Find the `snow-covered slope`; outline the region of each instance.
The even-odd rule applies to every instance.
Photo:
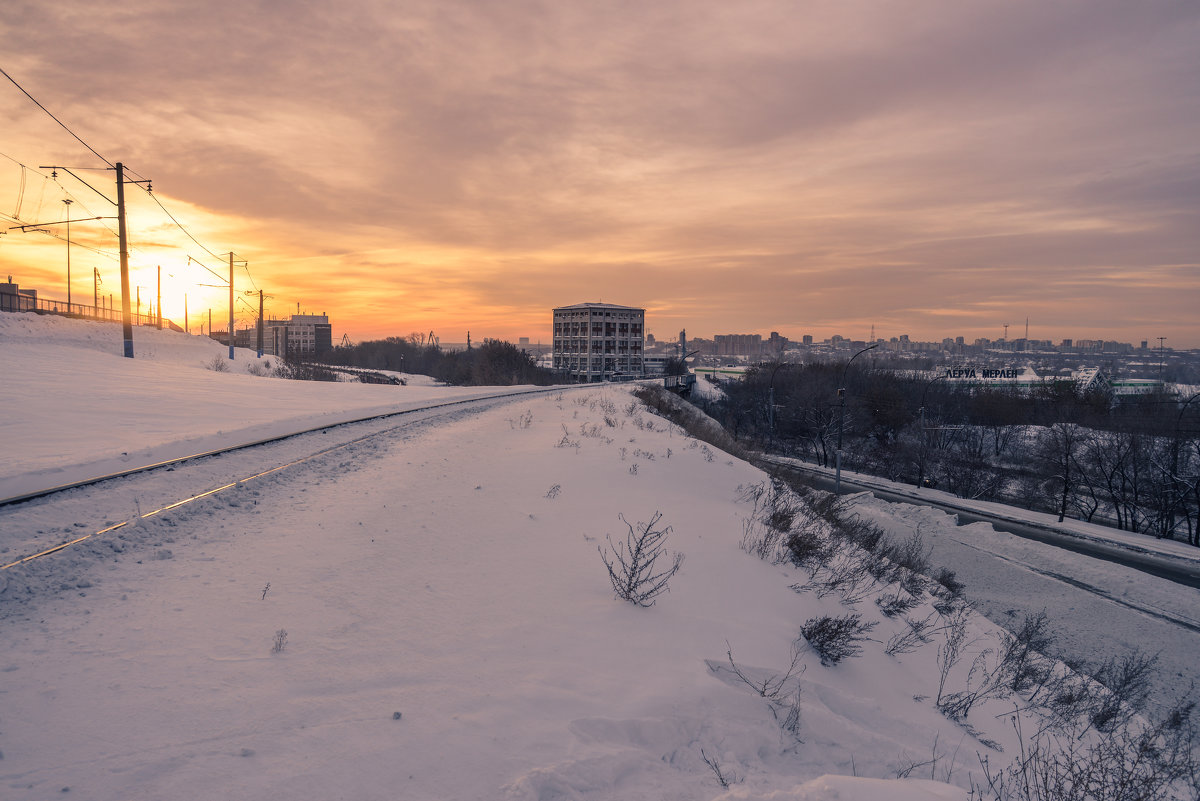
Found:
[[[404,386],[292,381],[249,374],[248,368],[268,370],[275,358],[257,359],[255,352],[236,348],[234,361],[228,360],[228,347],[208,338],[146,327],[134,328],[135,359],[124,359],[120,325],[31,314],[1,313],[0,322],[0,399],[5,413],[0,419],[0,499],[95,476],[239,443],[429,402],[511,392],[510,388],[460,388],[435,385],[425,379]]]

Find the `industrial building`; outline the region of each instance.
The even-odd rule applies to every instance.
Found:
[[[644,354],[645,309],[602,303],[582,303],[553,309],[553,367],[581,384],[631,377],[641,377],[645,375]]]
[[[332,349],[332,330],[326,314],[316,315],[293,314],[288,320],[269,319],[263,321],[263,353],[286,358],[307,358],[321,355]],[[235,346],[251,349],[257,349],[257,326],[235,331]],[[214,331],[209,336],[224,343],[228,343],[228,333],[224,331]]]

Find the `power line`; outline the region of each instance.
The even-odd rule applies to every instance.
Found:
[[[248,279],[255,291],[259,290],[259,288],[255,282],[249,270],[248,261],[244,266],[245,271]]]
[[[222,281],[221,287],[227,287],[229,282],[227,277],[217,272],[189,254],[188,258],[189,263],[194,262],[198,264],[217,278],[217,279]]]
[[[0,74],[2,74],[27,97],[41,109],[81,144],[110,167],[115,168],[115,164],[109,161],[84,141],[52,113],[10,76],[7,72],[0,68]]]
[[[125,167],[126,171],[136,176],[146,183],[144,187],[140,181],[128,181],[143,189],[173,223],[194,243],[212,258],[220,260],[222,258],[198,240],[159,199],[152,191],[149,180],[131,168]],[[114,170],[117,166],[93,148],[28,92],[7,72],[0,68],[0,73],[28,98],[76,140],[94,155]],[[11,218],[20,223],[20,211],[24,200],[27,172],[30,168],[6,154],[0,154],[19,165],[22,171],[16,208]],[[228,284],[228,279],[189,255],[189,262],[194,261],[219,279]],[[34,171],[43,177],[42,190],[39,195],[37,216],[40,212],[46,184],[48,177],[41,173]],[[49,176],[65,194],[78,202],[76,198],[62,186],[55,175]],[[252,286],[259,289],[248,268],[248,263],[243,263],[243,267]],[[106,224],[105,227],[109,232],[115,234]],[[58,238],[56,234],[47,233]],[[95,250],[98,254],[103,251]]]
[[[196,239],[180,221],[168,210],[151,190],[143,187],[144,191],[151,197],[160,208],[188,237],[190,239],[210,256],[216,259],[222,258],[212,251]]]
[[[0,68],[0,73],[73,137],[98,158],[110,167],[115,169],[115,164],[106,158],[88,144],[12,78],[7,72]],[[189,230],[167,209],[148,187],[141,187],[141,183],[131,182],[144,189],[160,208],[184,234],[209,255],[215,258],[220,258],[193,236]],[[26,165],[20,163],[10,157],[5,156],[21,166],[22,170],[21,185],[15,217],[19,218],[20,205],[24,195]],[[126,167],[127,171],[144,180],[149,181],[134,169]],[[62,188],[56,179],[55,183]]]

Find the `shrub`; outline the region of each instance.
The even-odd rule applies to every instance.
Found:
[[[1021,755],[1005,768],[993,771],[986,757],[979,757],[985,778],[972,797],[1002,801],[1186,801],[1194,800],[1200,791],[1192,704],[1182,704],[1170,710],[1161,720],[1150,722],[1130,720],[1099,737],[1084,737],[1086,730],[1072,730],[1056,735],[1042,729],[1027,739],[1022,734],[1020,716],[1013,715],[1013,723],[1021,743]]]
[[[806,521],[788,534],[784,542],[788,560],[795,566],[812,571],[830,557],[830,545],[812,521]]]
[[[801,635],[819,655],[823,665],[830,666],[835,665],[847,658],[857,656],[861,651],[860,643],[869,639],[866,635],[876,626],[876,622],[866,623],[862,622],[860,614],[850,614],[840,617],[827,616],[808,619],[801,630]]]
[[[884,615],[888,617],[895,617],[908,612],[920,605],[922,599],[915,595],[905,592],[902,587],[898,587],[895,595],[886,595],[876,598],[876,603]]]
[[[683,559],[680,553],[668,554],[664,549],[665,541],[672,527],[656,528],[663,516],[657,511],[648,523],[638,522],[636,529],[620,514],[619,519],[627,526],[628,532],[624,541],[618,545],[612,542],[611,536],[606,537],[612,552],[610,557],[609,548],[597,547],[605,565],[616,596],[621,599],[642,607],[652,606],[659,595],[668,591],[668,582],[680,569]]]

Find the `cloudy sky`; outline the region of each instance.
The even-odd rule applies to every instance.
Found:
[[[647,307],[648,329],[660,337],[777,331],[789,335],[920,338],[1023,336],[1026,317],[1033,339],[1102,338],[1200,348],[1200,4],[1181,2],[871,2],[783,0],[611,2],[512,0],[205,0],[127,0],[119,4],[9,0],[0,21],[0,67],[106,160],[128,164],[199,243],[188,238],[141,189],[129,187],[133,280],[147,303],[162,265],[165,313],[180,318],[184,292],[191,312],[228,303],[205,265],[220,273],[229,250],[250,266],[235,273],[237,290],[263,288],[272,313],[325,312],[354,340],[434,330],[444,342],[489,337],[547,339],[552,306],[595,300]],[[112,215],[112,206],[73,177],[37,168],[63,164],[112,197],[112,172],[76,170],[106,165],[0,76],[0,223],[62,221],[62,198],[73,197],[72,217]],[[51,298],[66,298],[64,226],[48,226],[47,233],[10,231],[0,238],[0,270]],[[72,224],[72,300],[91,302],[93,266],[108,291],[119,291],[114,220]]]

